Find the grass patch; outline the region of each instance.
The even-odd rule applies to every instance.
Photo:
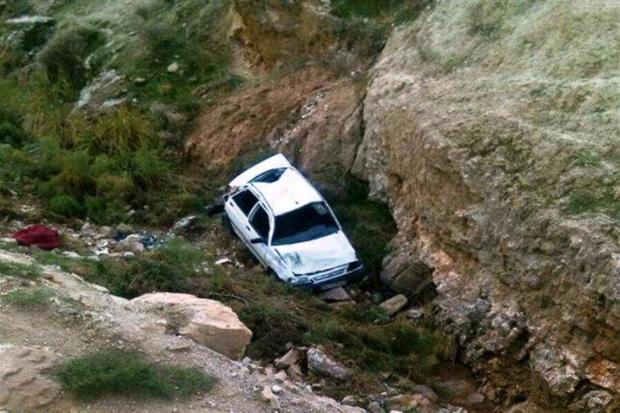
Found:
[[[40,307],[48,304],[52,293],[47,289],[41,288],[30,290],[16,290],[10,292],[3,297],[5,301],[11,304],[22,307]]]
[[[89,400],[108,395],[114,396],[123,395],[170,399],[177,397],[184,397],[211,390],[216,383],[216,379],[199,369],[156,364],[149,362],[143,354],[112,349],[107,349],[69,361],[59,368],[57,374],[63,388],[77,398]]]
[[[22,278],[27,279],[35,279],[40,277],[42,270],[38,265],[34,264],[27,264],[12,262],[0,261],[0,275],[10,276]]]
[[[600,194],[596,194],[592,192],[580,191],[573,193],[569,196],[565,211],[572,215],[579,215],[589,213],[602,213],[616,219],[620,219],[620,202],[611,191],[608,191]]]
[[[85,269],[84,277],[89,281],[107,287],[112,294],[128,298],[132,298],[154,291],[179,292],[192,292],[190,280],[198,274],[200,263],[206,258],[203,253],[188,242],[180,239],[173,239],[160,248],[137,256],[119,260],[111,258],[104,258],[99,261],[82,261],[81,264],[89,267]]]
[[[388,15],[396,15],[399,19],[408,20],[415,18],[424,7],[430,3],[430,1],[422,0],[334,0],[331,4],[332,6],[331,13],[338,17],[345,19],[358,18],[376,18]]]
[[[410,321],[400,318],[390,323],[379,325],[375,324],[346,322],[337,318],[331,318],[315,326],[304,336],[307,344],[322,344],[339,348],[339,354],[351,360],[355,361],[358,367],[373,372],[395,372],[413,379],[420,379],[449,354],[451,341],[444,337],[433,328],[429,328],[413,325]]]
[[[102,45],[105,39],[102,33],[95,29],[84,27],[74,27],[57,33],[46,45],[40,53],[38,59],[44,67],[48,77],[53,83],[64,79],[77,90],[86,83],[86,69],[83,63],[87,56],[97,48]]]

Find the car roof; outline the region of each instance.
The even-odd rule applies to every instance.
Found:
[[[251,182],[250,184],[259,194],[271,209],[274,215],[278,216],[294,210],[311,203],[324,201],[319,192],[294,168],[288,167],[276,182]]]

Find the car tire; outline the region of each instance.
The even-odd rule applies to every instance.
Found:
[[[230,219],[225,213],[221,218],[222,224],[230,233],[234,238],[238,238],[238,236],[234,230]]]
[[[215,202],[209,205],[205,208],[206,214],[211,217],[221,213],[224,212],[224,203],[223,199],[220,198]]]

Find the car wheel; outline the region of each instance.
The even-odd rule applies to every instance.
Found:
[[[224,212],[224,203],[223,199],[220,198],[215,202],[209,205],[205,208],[206,214],[211,217],[221,213]]]
[[[237,234],[236,233],[233,229],[231,221],[229,217],[225,214],[221,216],[221,219],[222,223],[230,233],[233,237],[238,238]]]

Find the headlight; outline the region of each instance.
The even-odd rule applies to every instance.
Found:
[[[294,285],[299,284],[305,284],[310,282],[309,278],[305,276],[300,276],[288,280]]]

